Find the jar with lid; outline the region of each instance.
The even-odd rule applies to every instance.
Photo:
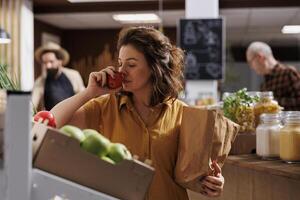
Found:
[[[280,158],[288,163],[299,162],[300,162],[300,112],[295,111],[291,111],[285,116],[284,121],[284,125],[280,132]]]
[[[256,129],[256,149],[257,155],[262,157],[264,159],[276,158],[279,157],[279,137],[280,129],[282,128],[280,115],[278,114],[269,114],[267,113],[260,116],[261,122]]]
[[[256,127],[259,124],[260,116],[263,113],[276,113],[280,111],[281,109],[281,108],[276,100],[274,100],[273,92],[271,91],[267,91],[258,93],[259,95],[259,100],[254,106],[255,124]]]

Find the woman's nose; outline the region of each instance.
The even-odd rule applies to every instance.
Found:
[[[119,72],[123,72],[122,73],[126,74],[126,71],[124,66],[120,66],[122,67],[119,67]]]

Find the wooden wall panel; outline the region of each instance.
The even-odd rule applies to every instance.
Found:
[[[41,46],[42,42],[42,34],[45,33],[49,33],[57,36],[61,38],[62,39],[63,34],[63,30],[59,28],[55,27],[41,21],[35,19],[34,22],[34,50]],[[34,74],[35,80],[41,73],[41,69],[40,64],[35,61],[34,64]]]
[[[70,62],[68,67],[78,70],[81,74],[85,83],[87,83],[89,74],[92,70],[93,71],[99,70],[106,66],[116,64],[117,58],[116,46],[118,35],[120,29],[97,29],[93,30],[68,30],[64,31],[63,36],[62,43],[65,48],[69,51],[71,58]],[[172,43],[176,44],[176,28],[165,28],[164,30],[165,34],[169,37]]]
[[[70,56],[70,63],[65,67],[73,68],[79,71],[82,76],[85,83],[87,84],[88,78],[90,72],[98,70],[105,66],[115,64],[117,54],[116,49],[116,45],[118,34],[121,29],[98,29],[76,30],[66,30],[55,27],[48,24],[35,19],[34,22],[34,49],[36,50],[41,44],[41,36],[43,32],[50,33],[57,36],[61,38],[61,46],[65,48],[69,52]],[[172,28],[164,28],[164,32],[170,39],[173,44],[176,44],[176,28],[174,27]],[[41,71],[40,65],[35,61],[35,79],[40,75]]]

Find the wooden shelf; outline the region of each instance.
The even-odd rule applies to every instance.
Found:
[[[263,160],[255,154],[251,154],[247,155],[230,155],[226,161],[226,165],[233,165],[246,168],[251,169],[265,173],[286,177],[288,178],[300,180],[300,163],[294,164],[290,164],[286,163],[281,160]]]

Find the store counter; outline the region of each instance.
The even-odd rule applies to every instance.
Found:
[[[292,200],[300,200],[300,164],[287,164],[280,160],[262,160],[254,154],[250,154],[248,155],[233,155],[229,156],[223,168],[223,175],[225,178],[225,184],[224,191],[221,197],[214,199],[219,200]],[[205,200],[212,199],[193,192],[189,192],[190,200]]]

